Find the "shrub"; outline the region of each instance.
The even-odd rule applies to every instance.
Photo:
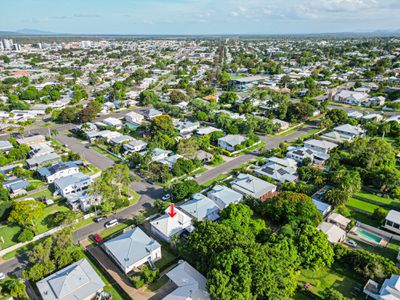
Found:
[[[19,234],[18,238],[18,242],[24,242],[31,241],[34,237],[34,232],[29,229],[25,229]]]
[[[143,279],[142,279],[138,276],[134,276],[136,277],[132,277],[132,279],[131,279],[133,284],[136,289],[138,289],[144,286],[145,283]]]

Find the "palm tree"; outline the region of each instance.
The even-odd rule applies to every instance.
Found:
[[[15,277],[8,277],[4,283],[4,285],[5,289],[9,292],[12,297],[17,298],[22,297],[26,295],[26,287],[23,279]]]

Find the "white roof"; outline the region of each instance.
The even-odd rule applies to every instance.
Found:
[[[319,229],[327,235],[328,239],[329,242],[333,243],[337,243],[344,239],[346,235],[346,232],[342,229],[336,225],[326,222],[322,222],[317,228]]]
[[[258,198],[270,192],[274,192],[276,189],[276,185],[270,183],[249,174],[244,174],[240,173],[237,177],[237,179],[232,182],[232,188],[243,194],[250,195],[256,198]]]
[[[336,213],[333,213],[329,215],[328,220],[332,221],[345,227],[351,222],[351,220],[347,218],[340,214]]]
[[[395,210],[390,210],[387,215],[385,219],[388,221],[394,222],[395,223],[400,224],[400,212],[399,212]]]
[[[173,218],[168,215],[170,208],[167,208],[164,215],[152,221],[151,225],[164,235],[170,237],[180,232],[187,227],[191,226],[191,218],[181,210],[175,209],[176,214]]]

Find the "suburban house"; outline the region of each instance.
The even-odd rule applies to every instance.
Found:
[[[279,131],[282,131],[286,130],[290,127],[290,123],[279,119],[273,119],[272,122],[277,126]]]
[[[13,175],[12,176],[8,175],[9,176],[6,176],[5,180],[2,184],[3,188],[8,189],[10,193],[11,198],[26,194],[27,193],[26,188],[30,185],[29,181],[23,178],[17,177]]]
[[[219,209],[218,205],[214,201],[200,193],[195,193],[197,194],[192,195],[192,199],[186,202],[179,206],[184,212],[193,217],[196,221],[200,221],[207,220],[214,221],[218,219],[219,217],[218,213]]]
[[[60,155],[54,152],[42,155],[32,158],[26,160],[26,164],[29,169],[34,170],[46,165],[55,164],[61,162],[62,160]]]
[[[254,76],[244,77],[240,77],[233,79],[230,80],[229,85],[234,87],[237,90],[245,91],[246,90],[252,88],[259,83],[265,80],[267,78],[266,77],[258,75]]]
[[[49,154],[54,152],[54,148],[45,143],[41,143],[39,144],[31,145],[30,147],[31,149],[29,153],[29,157],[32,158],[38,157],[40,156]]]
[[[68,195],[75,194],[82,191],[86,190],[92,182],[92,181],[91,177],[80,172],[55,180],[54,183],[56,193],[64,197],[67,197]]]
[[[125,119],[128,124],[126,125],[132,125],[136,128],[138,128],[142,123],[144,119],[144,116],[140,114],[133,111],[131,112],[130,112],[125,115]]]
[[[267,163],[260,168],[255,170],[256,173],[260,175],[267,176],[271,178],[281,184],[285,182],[293,182],[299,178],[296,174],[297,169],[297,165],[296,161],[290,158],[285,158],[283,159],[275,157],[267,158]]]
[[[178,209],[175,210],[176,214],[174,217],[170,217],[167,212],[171,209],[167,208],[164,215],[150,222],[151,228],[151,232],[158,237],[164,241],[170,242],[172,237],[181,233],[186,230],[190,232],[193,231],[192,220],[191,222],[191,217],[182,211]]]
[[[72,210],[81,210],[85,212],[89,211],[92,206],[95,205],[99,205],[101,202],[101,197],[99,198],[94,195],[88,193],[87,190],[84,190],[74,194],[70,194],[66,196],[66,203],[70,206]]]
[[[171,154],[173,153],[172,151],[160,149],[161,148],[155,148],[152,150],[151,157],[152,161],[158,161],[162,160],[166,158]],[[145,155],[148,153],[144,152],[140,152],[141,155]]]
[[[145,119],[151,121],[149,120],[153,120],[156,117],[163,115],[163,112],[160,111],[155,109],[146,109],[148,110],[144,110],[143,113]]]
[[[127,143],[123,144],[123,147],[125,151],[124,155],[129,154],[130,154],[134,152],[137,152],[145,150],[147,146],[147,142],[141,141],[143,140],[137,140],[135,139]]]
[[[315,164],[319,164],[321,165],[325,163],[329,158],[329,154],[324,153],[315,151],[308,148],[302,147],[289,147],[286,156],[300,163],[306,158],[310,158],[311,162]]]
[[[169,168],[172,168],[174,164],[175,164],[178,159],[183,158],[183,156],[178,154],[173,154],[175,155],[168,156],[160,160],[158,160],[158,162],[164,164],[168,165]]]
[[[176,287],[172,292],[163,298],[163,300],[210,300],[210,296],[207,290],[207,279],[199,272],[189,264],[185,261],[180,260],[177,266],[166,274],[169,279]]]
[[[355,126],[348,124],[343,124],[345,125],[340,125],[334,128],[333,130],[345,136],[347,136],[352,139],[352,138],[360,136],[363,136],[365,133],[365,129],[364,131],[361,127]]]
[[[238,145],[242,144],[243,142],[247,140],[247,138],[241,135],[227,135],[224,137],[222,137],[218,139],[218,145],[219,147],[228,151],[233,152],[235,151],[235,146]]]
[[[217,131],[221,131],[220,129],[210,126],[206,127],[203,127],[199,128],[196,130],[196,134],[200,136],[211,134],[213,132]]]
[[[253,175],[240,173],[237,177],[231,184],[232,189],[240,193],[245,196],[248,195],[261,200],[266,200],[276,195],[277,186],[254,176]]]
[[[200,127],[200,123],[199,122],[181,121],[177,121],[175,125],[175,129],[177,129],[181,135],[183,135],[194,132],[196,130]]]
[[[123,128],[122,127],[122,121],[116,118],[110,117],[108,118],[107,118],[102,121],[106,126],[115,127],[117,129]]]
[[[46,142],[45,137],[46,136],[40,135],[34,135],[32,136],[20,139],[17,139],[17,143],[20,144],[24,144],[30,146]]]
[[[238,203],[242,201],[243,199],[243,195],[225,186],[219,185],[215,185],[212,190],[208,192],[207,197],[215,201],[221,210],[227,207],[229,204],[234,203]]]
[[[341,102],[348,104],[355,105],[359,105],[368,100],[368,94],[363,92],[352,91],[348,90],[342,90],[334,96],[334,101]]]
[[[331,205],[328,204],[317,199],[313,198],[312,197],[313,202],[317,209],[322,215],[324,218],[332,209]]]
[[[340,144],[344,142],[350,142],[352,138],[349,136],[336,131],[330,131],[332,132],[325,133],[319,137],[321,138],[321,139],[338,144]]]
[[[135,139],[134,138],[130,136],[126,135],[122,135],[114,137],[109,140],[109,143],[115,145],[119,144],[123,144],[131,141]]]
[[[384,228],[388,229],[389,230],[398,234],[400,234],[400,212],[399,212],[395,210],[390,210],[385,218]]]
[[[14,148],[12,144],[8,141],[0,141],[0,151],[5,152],[3,153],[7,153],[13,148]]]
[[[327,221],[329,222],[336,225],[345,230],[347,227],[351,222],[351,220],[347,218],[340,214],[336,213],[332,213],[328,216]]]
[[[372,114],[367,114],[362,117],[362,120],[365,121],[374,121],[381,122],[383,120],[383,116],[380,114],[374,113],[370,113]]]
[[[122,271],[126,274],[148,262],[151,264],[161,258],[161,245],[156,241],[145,234],[139,227],[135,227],[135,228],[126,232],[107,241],[103,245],[104,249]]]
[[[338,145],[328,141],[322,140],[311,139],[304,141],[304,146],[306,149],[310,149],[317,152],[327,153],[334,148],[338,146]]]
[[[79,161],[69,161],[67,162],[62,162],[49,167],[45,167],[38,170],[37,171],[40,177],[50,183],[54,182],[57,179],[71,175],[79,172],[79,166],[83,163]]]
[[[317,228],[326,234],[329,242],[334,244],[343,242],[346,238],[346,231],[345,231],[338,226],[334,224],[327,222],[322,222],[321,224],[317,226]]]
[[[378,283],[371,279],[369,279],[363,289],[364,294],[373,299],[379,300],[390,299],[400,299],[400,275],[391,275],[390,279],[385,279],[382,285]]]
[[[43,300],[60,300],[83,299],[94,299],[97,293],[102,292],[105,284],[90,264],[86,259],[82,259],[64,268],[41,280],[36,283],[37,288]]]

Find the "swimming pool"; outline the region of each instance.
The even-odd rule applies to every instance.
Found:
[[[362,229],[358,229],[354,231],[356,232],[356,233],[365,239],[378,244],[382,241],[382,238],[368,231]]]

